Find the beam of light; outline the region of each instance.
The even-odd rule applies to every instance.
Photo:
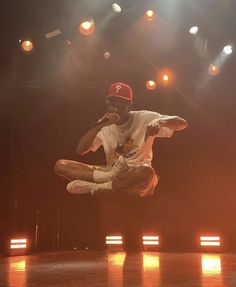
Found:
[[[149,21],[150,21],[154,20],[156,16],[154,11],[152,10],[147,10],[145,14],[145,19]]]
[[[82,22],[80,25],[79,29],[80,33],[86,36],[89,36],[94,33],[95,29],[95,24],[93,20],[89,20]]]
[[[30,40],[19,40],[20,46],[22,51],[25,53],[29,54],[33,52],[34,48],[33,42]]]
[[[146,82],[146,87],[148,90],[152,90],[156,89],[157,85],[155,81],[151,80],[150,80]]]
[[[189,31],[190,34],[195,35],[198,33],[199,29],[197,26],[194,26],[190,28]]]
[[[221,274],[222,269],[221,268],[221,259],[219,255],[202,255],[202,274],[205,275],[209,276],[214,275]]]
[[[233,52],[233,49],[231,45],[228,45],[223,48],[223,52],[224,54],[229,55]]]
[[[113,3],[112,6],[112,10],[116,13],[120,13],[122,10],[121,6],[116,3]]]

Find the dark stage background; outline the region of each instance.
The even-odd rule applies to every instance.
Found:
[[[236,100],[235,91],[235,53],[229,56],[219,75],[214,77],[207,74],[208,66],[219,54],[226,43],[235,44],[235,1],[123,1],[123,13],[107,18],[112,2],[108,0],[96,5],[91,1],[9,1],[1,5],[0,88],[1,162],[0,233],[2,246],[8,236],[27,233],[33,241],[35,223],[39,222],[39,250],[76,247],[104,248],[104,235],[111,232],[122,231],[129,239],[128,245],[136,244],[135,239],[143,232],[156,231],[165,238],[166,248],[190,248],[199,233],[220,233],[231,250],[236,247],[235,241],[236,233],[234,220],[236,216],[235,199],[235,143]],[[103,151],[81,157],[76,155],[75,148],[78,140],[104,112],[104,99],[109,83],[120,81],[130,84],[135,94],[134,110],[146,109],[183,117],[189,122],[189,128],[182,132],[176,132],[171,139],[161,139],[155,142],[153,163],[161,178],[158,190],[152,198],[142,200],[104,196],[72,196],[65,191],[66,182],[54,175],[55,160],[63,158],[93,163],[104,163]],[[174,82],[170,85],[149,92],[144,85],[147,80],[155,79],[164,67],[174,72]],[[88,38],[77,32],[79,22],[87,15],[92,15],[96,24],[96,33]],[[35,42],[35,51],[30,55],[22,54],[17,41],[27,36]],[[201,38],[208,43],[207,47],[194,41],[188,31],[189,27],[197,24],[201,27]],[[158,10],[158,18],[151,23],[142,20],[147,5]],[[60,28],[62,32],[60,36],[46,40],[44,33]],[[110,51],[112,57],[106,61],[103,56],[105,51]],[[65,44],[67,38],[72,42],[72,47]]]

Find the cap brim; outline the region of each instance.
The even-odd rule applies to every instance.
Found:
[[[105,97],[108,98],[118,98],[123,99],[127,101],[132,102],[132,99],[128,99],[128,98],[116,95],[109,95]]]

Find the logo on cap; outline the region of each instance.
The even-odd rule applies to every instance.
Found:
[[[133,98],[132,90],[130,86],[126,84],[122,83],[113,83],[115,84],[111,84],[109,88],[109,92],[107,97],[118,97],[132,102]]]

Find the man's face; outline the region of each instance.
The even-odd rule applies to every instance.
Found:
[[[125,122],[128,118],[130,110],[132,105],[130,101],[121,98],[115,97],[108,97],[106,101],[106,108],[107,112],[112,113],[116,113],[119,115],[120,119],[119,123],[117,124],[121,124]]]

